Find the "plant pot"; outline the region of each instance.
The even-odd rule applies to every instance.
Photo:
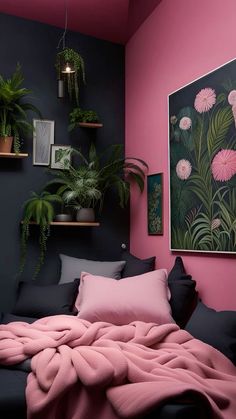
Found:
[[[0,153],[11,153],[12,145],[13,141],[13,137],[0,137]]]
[[[95,220],[95,213],[93,208],[81,208],[81,209],[77,211],[76,216],[76,221],[81,222],[94,222]]]
[[[57,214],[55,217],[55,221],[62,222],[71,222],[72,220],[72,216],[71,214],[61,213],[62,214]]]

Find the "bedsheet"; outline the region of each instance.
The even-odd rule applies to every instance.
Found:
[[[123,326],[117,326],[100,322],[91,324],[87,321],[69,316],[53,316],[36,321],[32,325],[18,322],[0,326],[0,362],[10,366],[32,356],[31,368],[32,372],[28,378],[26,393],[29,419],[49,418],[53,419],[78,418],[82,419],[95,416],[93,409],[96,405],[96,418],[133,417],[137,414],[145,413],[172,397],[193,394],[195,399],[200,399],[212,413],[214,418],[234,419],[236,410],[236,369],[231,362],[215,349],[191,337],[190,333],[179,329],[176,324],[159,325],[136,322]]]

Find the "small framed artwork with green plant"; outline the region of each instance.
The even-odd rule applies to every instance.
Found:
[[[163,235],[163,215],[162,217],[163,211],[163,173],[158,173],[156,174],[152,174],[147,176],[147,195],[148,217],[148,235]]]
[[[51,161],[50,166],[52,169],[67,170],[68,170],[71,164],[71,160],[72,148],[71,146],[65,145],[52,144],[51,147]]]

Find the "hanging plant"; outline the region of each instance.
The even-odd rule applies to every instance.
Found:
[[[71,100],[76,102],[77,105],[79,105],[79,96],[80,78],[85,85],[85,68],[84,61],[80,54],[71,48],[64,48],[61,52],[57,53],[55,66],[56,66],[58,80],[63,79],[67,86],[68,93]]]
[[[51,194],[45,191],[40,194],[33,192],[31,197],[25,202],[24,207],[24,212],[22,225],[21,240],[21,252],[20,273],[22,273],[25,265],[27,249],[27,245],[30,233],[29,228],[30,222],[32,221],[36,222],[39,226],[39,244],[40,250],[39,259],[34,272],[34,277],[37,276],[44,262],[45,257],[47,240],[50,234],[50,224],[53,220],[54,216],[54,208],[52,204],[53,202],[57,202],[61,203],[62,201],[61,197],[55,194]]]

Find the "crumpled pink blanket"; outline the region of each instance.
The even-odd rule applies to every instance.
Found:
[[[197,398],[204,400],[213,418],[236,419],[236,369],[230,361],[215,349],[191,337],[190,333],[179,329],[176,324],[157,325],[138,321],[122,326],[117,326],[107,323],[99,322],[91,324],[87,321],[72,316],[58,315],[41,319],[32,324],[16,322],[0,326],[0,363],[10,365],[20,362],[32,356],[31,367],[33,371],[29,374],[26,392],[28,419],[89,419],[95,417],[99,419],[114,419],[120,417],[129,418],[146,412],[171,397],[187,395],[189,391],[194,393]]]

